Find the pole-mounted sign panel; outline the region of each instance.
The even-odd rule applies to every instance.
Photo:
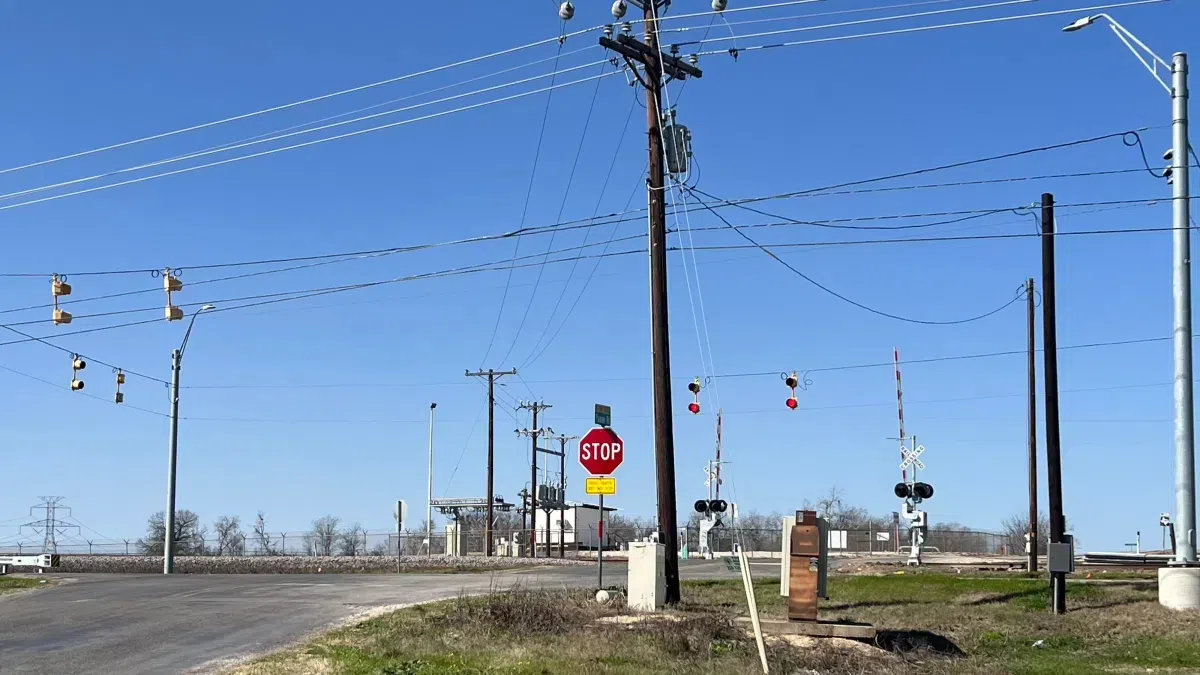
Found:
[[[611,406],[596,403],[595,406],[595,424],[602,427],[611,427]]]

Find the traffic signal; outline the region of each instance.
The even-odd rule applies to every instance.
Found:
[[[930,484],[922,482],[908,483],[902,482],[895,485],[894,490],[897,497],[903,499],[914,499],[918,501],[933,498],[934,490]]]
[[[72,378],[70,386],[72,391],[79,391],[84,389],[84,383],[78,376],[79,372],[85,369],[87,365],[86,361],[77,355],[74,355],[72,362]]]
[[[173,304],[172,293],[181,291],[183,287],[183,282],[174,274],[170,268],[166,268],[162,273],[164,281],[164,287],[167,297],[167,304],[165,310],[165,317],[168,321],[181,320],[184,316],[183,310]]]
[[[715,499],[713,500],[697,500],[694,504],[695,511],[699,513],[714,513],[718,514],[725,513],[728,509],[728,504],[725,500]]]
[[[696,378],[693,382],[689,383],[688,388],[694,397],[694,401],[688,405],[688,410],[694,414],[699,414],[701,410],[699,399],[699,396],[702,386],[700,378]]]
[[[798,407],[798,399],[796,395],[796,390],[799,384],[798,374],[794,370],[792,374],[784,378],[785,384],[791,391],[791,395],[786,401],[786,406],[790,409],[795,411]]]
[[[126,377],[122,370],[118,369],[116,375],[116,382],[115,403],[120,404],[124,402],[124,394],[121,390],[122,385],[125,385]]]
[[[53,323],[57,325],[69,324],[72,319],[72,315],[68,312],[58,307],[58,298],[64,296],[70,296],[72,288],[70,284],[66,283],[65,278],[55,274],[52,278],[53,311],[52,315]]]

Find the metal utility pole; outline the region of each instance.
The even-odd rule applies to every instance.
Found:
[[[563,433],[550,438],[560,441],[560,452],[550,454],[557,454],[560,460],[559,507],[560,516],[559,529],[559,538],[560,558],[565,558],[565,527],[564,523],[566,508],[566,479],[565,466],[566,448],[569,441],[577,440],[579,436],[568,436]],[[547,523],[547,541],[549,541],[549,523]]]
[[[1029,517],[1028,536],[1029,536],[1027,569],[1031,572],[1037,571],[1038,543],[1038,505],[1036,379],[1035,353],[1036,349],[1035,330],[1035,279],[1029,278],[1026,285],[1028,322],[1027,326],[1028,344],[1027,364],[1028,376],[1028,449]]]
[[[430,408],[429,446],[428,479],[427,516],[426,523],[427,527],[426,538],[427,557],[432,556],[432,514],[433,484],[434,440],[434,426],[435,410],[437,406],[437,402],[431,402]]]
[[[631,71],[646,90],[649,154],[648,181],[652,360],[658,528],[659,539],[665,546],[664,571],[666,580],[665,603],[674,604],[680,601],[677,516],[669,344],[664,149],[662,127],[662,94],[664,74],[676,80],[702,76],[702,72],[692,64],[660,50],[658,36],[658,13],[667,4],[666,0],[630,0],[644,10],[644,42],[624,33],[615,38],[600,37],[600,45],[623,56]],[[645,67],[640,75],[634,62]]]
[[[1174,380],[1175,407],[1176,491],[1176,531],[1184,536],[1177,538],[1174,563],[1179,564],[1195,564],[1197,560],[1193,386],[1190,246],[1190,181],[1189,168],[1187,54],[1177,52],[1172,59],[1173,140],[1171,176],[1173,187],[1174,277],[1174,343],[1175,357]]]
[[[79,533],[79,526],[63,520],[58,519],[58,513],[66,511],[67,517],[71,517],[71,508],[62,505],[62,501],[66,498],[61,496],[41,496],[39,504],[30,508],[30,516],[34,515],[34,511],[41,511],[45,514],[42,519],[33,521],[20,525],[18,531],[23,532],[25,528],[29,528],[35,533],[43,535],[42,553],[57,554],[57,535],[65,534],[67,530],[74,530]]]
[[[532,445],[532,452],[529,512],[530,510],[530,524],[529,533],[530,557],[536,558],[536,534],[537,492],[538,482],[537,473],[538,437],[554,432],[548,428],[544,429],[540,428],[538,422],[539,413],[553,406],[539,402],[533,401],[521,403],[517,408],[532,411],[532,430],[516,430],[517,434],[531,437]],[[549,555],[549,548],[546,554]]]
[[[494,430],[495,382],[497,378],[507,375],[517,375],[517,370],[499,371],[491,369],[485,371],[465,372],[466,377],[487,377],[488,385],[488,447],[487,470],[487,497],[485,531],[485,553],[487,557],[492,557],[494,550],[493,534],[494,520]]]
[[[167,509],[164,514],[164,549],[163,574],[173,574],[173,568],[175,545],[175,531],[176,480],[177,470],[180,378],[182,359],[197,317],[203,312],[215,309],[213,304],[203,306],[193,313],[180,347],[172,352],[172,370],[169,457]]]
[[[1044,193],[1042,197],[1042,226],[1043,328],[1045,406],[1050,523],[1050,544],[1064,543],[1065,523],[1063,511],[1057,369],[1056,308],[1054,217],[1054,199],[1052,194]],[[1051,571],[1052,595],[1052,611],[1057,614],[1065,613],[1066,587],[1066,573]]]

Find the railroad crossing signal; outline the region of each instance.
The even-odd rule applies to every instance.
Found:
[[[900,465],[899,469],[906,470],[911,466],[924,471],[925,465],[919,460],[919,456],[925,451],[924,445],[918,445],[915,449],[906,453],[904,458]]]

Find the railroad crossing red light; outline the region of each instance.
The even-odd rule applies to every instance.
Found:
[[[794,397],[790,397],[786,400],[786,404],[789,409],[796,410],[798,407],[798,399]]]
[[[693,414],[699,414],[701,410],[700,404],[697,402],[693,402],[688,404],[688,410]]]

